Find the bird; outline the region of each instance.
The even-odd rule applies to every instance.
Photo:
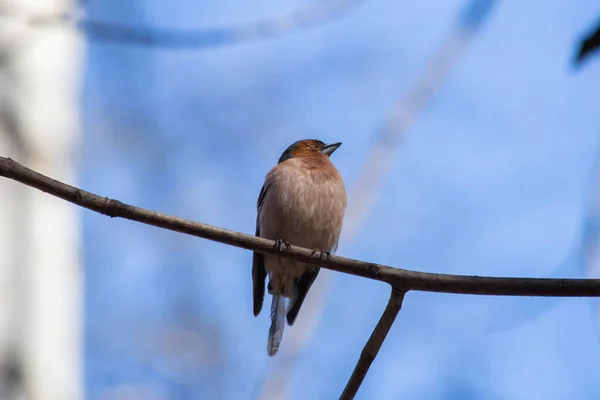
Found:
[[[324,255],[328,257],[337,250],[346,208],[346,191],[341,174],[329,158],[340,147],[341,142],[328,144],[316,139],[304,139],[292,143],[282,154],[277,164],[267,173],[257,201],[256,236],[273,240],[278,251],[291,245],[313,249],[313,255],[318,251],[320,260]],[[286,318],[289,326],[293,325],[308,292],[320,270],[319,266],[273,255],[254,252],[252,261],[253,305],[254,317],[258,316],[262,309],[265,293],[265,281],[268,275],[268,292],[272,297],[270,317],[271,321],[267,345],[268,356],[275,356],[281,343]]]

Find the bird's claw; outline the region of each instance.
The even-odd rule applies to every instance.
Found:
[[[282,239],[276,239],[275,242],[274,248],[279,252],[283,251],[282,250],[282,247],[285,246],[285,247],[288,252],[291,248],[291,243]]]
[[[317,253],[319,253],[318,257],[319,261],[322,261],[324,255],[328,260],[331,256],[331,253],[327,251],[325,251],[321,249],[316,249],[312,251],[311,256],[312,257]]]

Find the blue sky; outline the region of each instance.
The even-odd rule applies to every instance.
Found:
[[[453,27],[466,1],[408,2],[370,0],[336,22],[271,39],[211,49],[177,51],[89,42],[83,95],[83,137],[80,185],[87,190],[143,207],[253,234],[256,200],[265,174],[289,143],[307,136],[344,143],[333,158],[350,189],[360,170],[366,150],[400,98]],[[577,254],[586,220],[586,202],[599,145],[600,59],[593,58],[577,72],[571,66],[576,40],[599,18],[600,6],[596,1],[537,0],[529,2],[499,2],[428,107],[415,121],[358,237],[339,251],[346,256],[422,271],[503,276],[587,276]],[[135,385],[163,399],[213,398],[256,399],[269,362],[266,352],[268,314],[254,319],[251,308],[250,252],[88,212],[84,214],[86,278],[86,387],[90,399],[122,385]],[[411,292],[357,398],[362,399],[597,399],[600,395],[600,345],[593,301],[459,296]],[[388,291],[384,285],[336,273],[322,319],[295,369],[290,392],[293,399],[338,397],[364,344],[386,304]],[[89,18],[168,28],[187,29],[248,22],[308,4],[305,0],[245,2],[231,0],[207,3],[188,0],[123,2],[89,2]]]

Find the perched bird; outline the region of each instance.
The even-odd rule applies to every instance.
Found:
[[[268,172],[257,202],[256,236],[275,240],[277,247],[293,245],[313,249],[320,252],[320,257],[337,249],[346,206],[346,193],[342,176],[328,158],[342,143],[326,144],[319,140],[300,140],[289,146],[282,154],[277,165]],[[287,258],[254,252],[252,274],[253,282],[253,305],[254,315],[258,316],[262,308],[265,289],[265,278],[269,275],[268,292],[272,295],[271,320],[267,348],[268,355],[273,356],[277,353],[282,337],[286,315],[289,326],[293,325],[304,300],[320,269],[315,264],[308,264]]]

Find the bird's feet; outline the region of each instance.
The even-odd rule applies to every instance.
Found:
[[[285,247],[285,250],[289,251],[291,247],[291,243],[282,239],[276,239],[275,242],[274,248],[279,252],[281,252],[283,247]]]
[[[318,257],[319,261],[322,261],[325,256],[328,260],[331,256],[331,253],[322,249],[316,249],[312,251],[311,256],[312,257],[318,253]]]

